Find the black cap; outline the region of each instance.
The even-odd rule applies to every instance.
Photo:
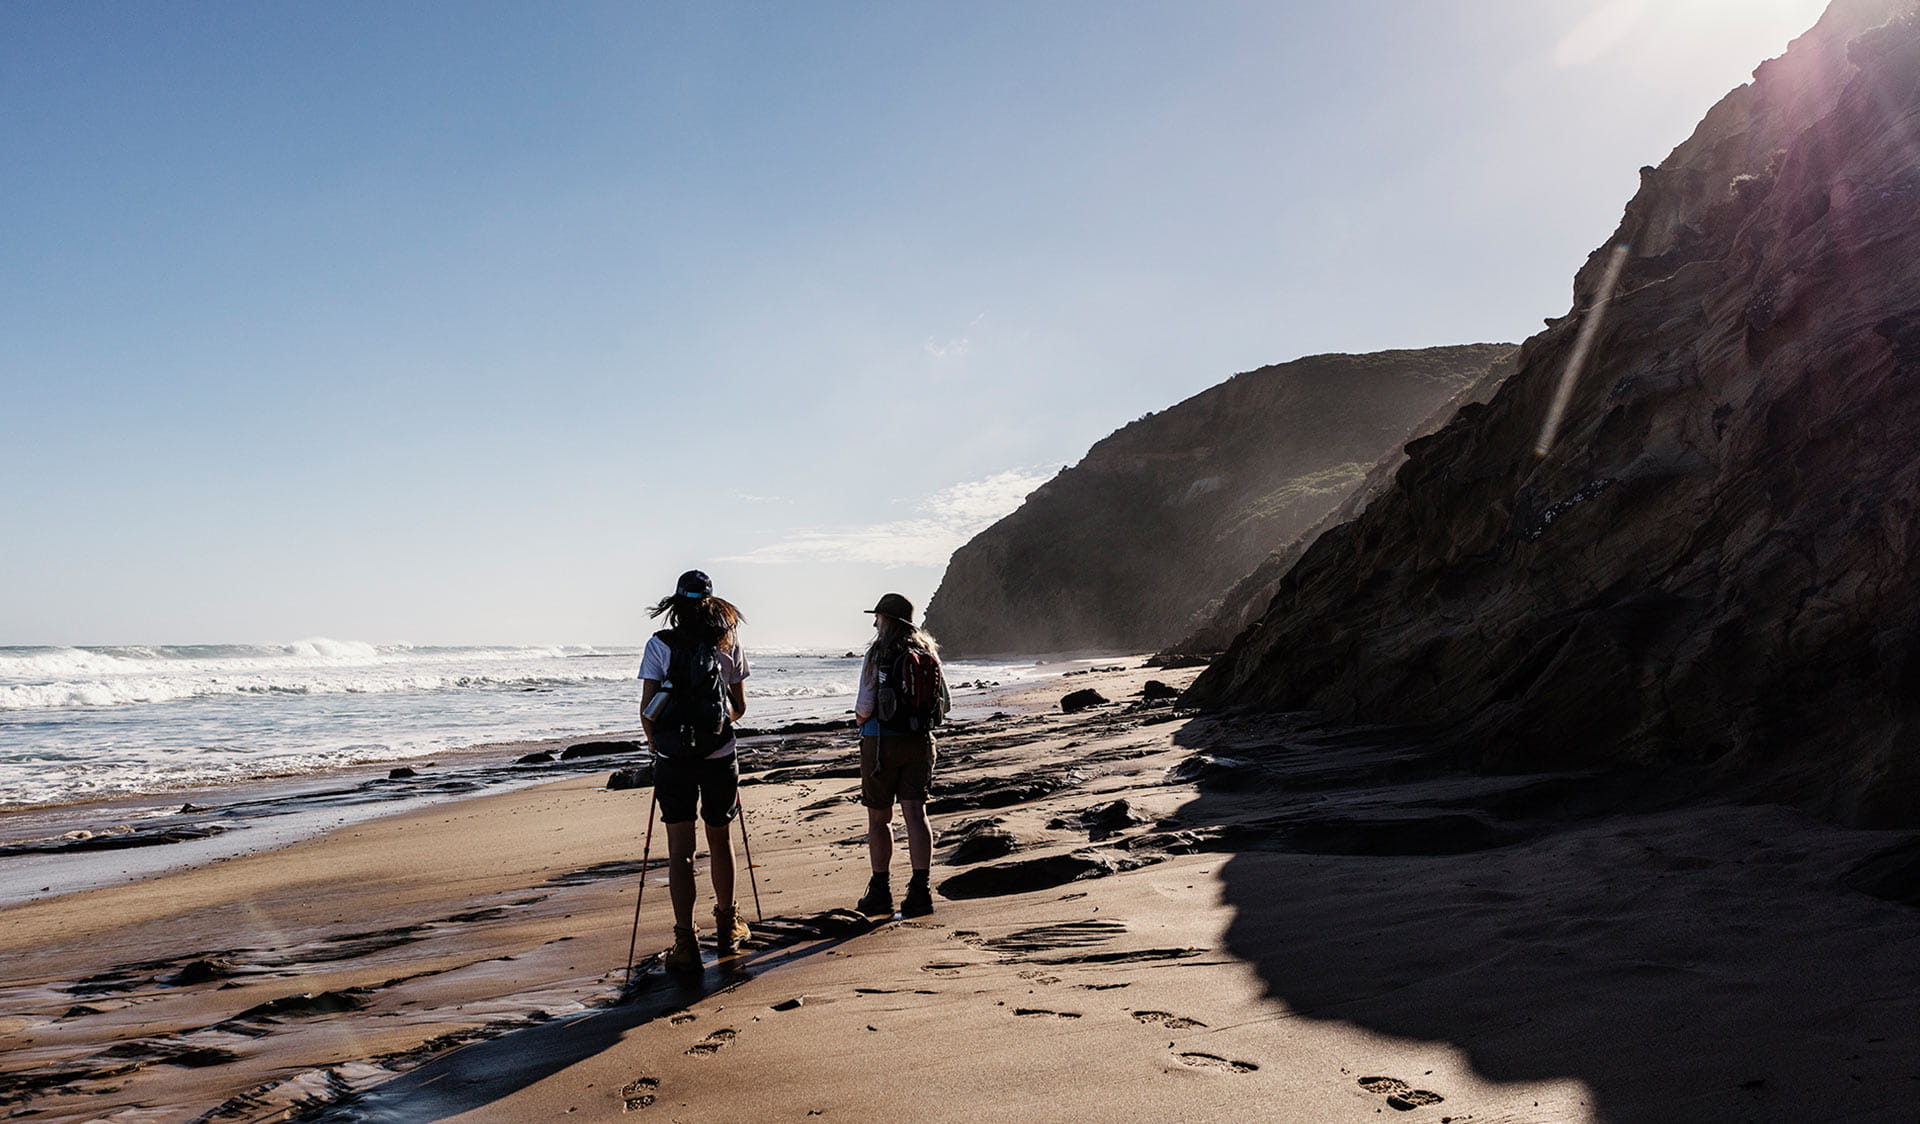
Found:
[[[697,599],[704,598],[712,595],[713,585],[707,574],[698,570],[690,570],[680,576],[677,583],[676,596]]]
[[[887,615],[908,623],[912,623],[914,608],[911,602],[901,594],[889,593],[882,596],[874,607],[867,612]]]

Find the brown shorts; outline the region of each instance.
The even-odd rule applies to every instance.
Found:
[[[896,800],[925,801],[928,797],[936,755],[932,734],[898,735],[860,738],[861,770],[861,803],[870,809],[889,809]]]

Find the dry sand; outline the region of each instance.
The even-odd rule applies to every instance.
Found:
[[[1912,835],[1841,830],[1779,808],[1676,805],[1657,786],[1628,776],[1461,777],[1387,731],[1324,731],[1285,717],[1191,720],[1127,701],[1147,678],[1187,679],[1128,666],[1006,695],[1003,716],[967,724],[943,739],[933,916],[870,926],[844,913],[865,881],[864,824],[845,735],[768,739],[744,798],[766,924],[747,954],[693,979],[669,977],[648,960],[637,987],[622,989],[647,792],[606,790],[599,774],[366,822],[293,846],[121,886],[33,902],[0,915],[6,984],[0,996],[0,1105],[36,1121],[641,1119],[646,1120],[1278,1120],[1283,1121],[1916,1120],[1920,1106],[1920,909],[1872,895],[1911,894],[1908,859],[1850,872]],[[670,925],[661,871],[652,873],[639,935],[643,954],[666,944]],[[1075,686],[1096,686],[1117,704],[1063,717],[1053,702]]]

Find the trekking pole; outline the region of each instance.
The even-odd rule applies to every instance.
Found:
[[[764,918],[757,886],[757,877],[751,851],[750,836],[747,824],[747,817],[744,805],[736,799],[736,806],[740,814],[743,842],[745,846],[748,871],[756,908],[756,920],[763,922]]]
[[[643,857],[636,897],[636,905],[626,971],[626,984],[630,986],[632,982],[634,956],[637,945],[637,934],[650,854],[651,838],[657,804],[657,789],[651,791],[650,795],[648,823],[643,846]]]

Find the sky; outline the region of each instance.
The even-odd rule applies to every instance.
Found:
[[[636,644],[653,628],[643,610],[695,566],[746,613],[750,646],[852,646],[871,630],[863,611],[889,589],[925,604],[951,551],[1112,430],[1242,371],[1311,354],[1521,339],[1570,307],[1572,272],[1612,232],[1645,164],[1658,163],[1716,101],[1818,18],[1818,0],[1358,0],[982,3],[13,2],[0,10],[0,644],[272,643],[319,637],[386,643]]]

